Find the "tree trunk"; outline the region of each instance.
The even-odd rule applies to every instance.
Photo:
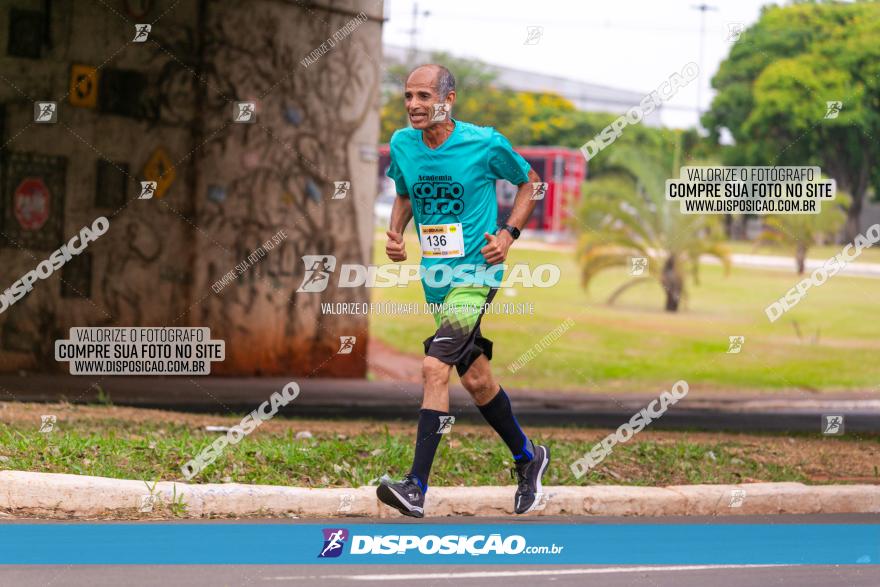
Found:
[[[851,244],[860,231],[859,220],[862,209],[862,203],[865,191],[864,189],[859,192],[854,191],[852,194],[852,201],[847,210],[847,216],[844,228],[844,241]]]
[[[662,274],[662,284],[666,293],[666,301],[665,310],[669,312],[677,312],[679,307],[683,288],[683,278],[676,269],[676,259],[674,255],[668,258],[665,263]]]
[[[844,227],[844,242],[851,243],[860,232],[859,221],[863,206],[864,197],[869,185],[871,165],[873,164],[873,158],[871,146],[867,140],[863,139],[862,142],[863,163],[858,169],[858,176],[853,178],[851,189],[849,191],[852,197],[851,203],[847,209],[847,218]],[[847,186],[845,181],[842,189],[846,190]],[[838,189],[841,189],[840,184]]]
[[[795,256],[797,271],[797,275],[803,275],[805,271],[805,264],[807,252],[807,248],[806,245],[799,243],[797,246]]]

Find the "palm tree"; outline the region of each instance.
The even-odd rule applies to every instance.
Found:
[[[758,238],[756,248],[764,243],[777,243],[794,248],[797,275],[803,275],[808,250],[811,246],[820,242],[828,242],[840,231],[847,219],[846,210],[852,200],[848,194],[839,191],[834,202],[824,202],[820,214],[790,214],[769,216],[764,219],[762,231]]]
[[[581,271],[582,285],[586,288],[598,273],[610,267],[629,265],[633,257],[647,258],[647,267],[643,275],[634,277],[617,288],[607,300],[610,305],[624,292],[635,285],[654,281],[659,282],[665,292],[665,310],[675,313],[686,293],[685,278],[689,273],[698,284],[699,257],[704,254],[718,257],[727,273],[730,266],[729,253],[722,242],[723,229],[715,216],[680,214],[678,205],[665,199],[665,180],[664,165],[649,153],[627,146],[619,146],[607,151],[608,170],[598,178],[586,183],[583,202],[576,214],[574,228],[579,232],[577,256]]]

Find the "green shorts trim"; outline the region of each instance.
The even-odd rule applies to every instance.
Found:
[[[489,360],[492,355],[492,341],[481,336],[480,323],[487,304],[491,303],[498,289],[487,286],[463,286],[452,288],[447,294],[443,302],[433,314],[437,328],[435,334],[424,341],[426,355],[434,357],[449,365],[455,365],[459,375],[463,375],[480,354],[485,354]]]

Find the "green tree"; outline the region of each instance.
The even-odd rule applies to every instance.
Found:
[[[456,77],[457,101],[452,115],[456,118],[482,126],[493,126],[515,145],[562,146],[578,148],[590,137],[612,121],[617,116],[579,112],[569,100],[552,93],[519,92],[500,86],[497,80],[497,72],[482,62],[454,57],[442,52],[431,53],[430,61],[447,66]],[[395,65],[387,70],[381,117],[381,140],[386,143],[396,129],[405,128],[408,124],[403,102],[403,90],[409,67],[402,65]],[[594,128],[593,134],[585,134]]]
[[[681,301],[686,295],[686,278],[689,273],[696,281],[698,277],[699,257],[704,254],[719,258],[727,271],[729,267],[729,254],[722,242],[722,230],[715,216],[685,215],[665,199],[665,181],[668,168],[657,155],[633,147],[616,145],[607,153],[606,170],[599,178],[585,184],[583,201],[577,212],[577,219],[571,226],[578,232],[577,257],[581,272],[582,284],[586,288],[598,273],[610,267],[629,266],[633,257],[647,258],[647,266],[643,274],[625,282],[613,292],[608,301],[612,303],[625,291],[636,285],[653,282],[659,283],[665,292],[665,309],[670,312],[677,312]],[[671,167],[678,167],[675,160]]]
[[[487,65],[479,61],[457,58],[443,52],[431,53],[431,62],[445,65],[456,76],[457,104],[453,114],[456,118],[498,128],[507,123],[512,116],[505,111],[505,92],[495,87],[497,72]],[[403,100],[405,80],[411,68],[405,65],[394,65],[387,69],[384,82],[383,104],[381,112],[381,142],[388,142],[394,131],[408,126],[408,119]],[[475,113],[479,115],[481,121],[471,120],[470,115]],[[471,98],[478,99],[475,103]]]
[[[823,203],[822,210],[819,214],[796,214],[774,215],[767,216],[764,220],[762,231],[757,243],[774,243],[793,248],[797,274],[802,275],[805,270],[805,263],[808,251],[812,245],[832,239],[839,231],[846,221],[846,209],[850,203],[849,195],[839,192],[834,202]]]
[[[431,54],[430,61],[446,65],[456,77],[457,102],[453,112],[455,118],[483,126],[492,126],[507,137],[515,146],[558,146],[578,149],[588,140],[595,136],[619,116],[615,114],[579,111],[569,100],[552,93],[518,92],[499,86],[496,71],[482,62],[457,58],[441,52]],[[701,139],[694,129],[682,132],[639,124],[627,127],[613,145],[628,145],[658,157],[666,167],[671,167],[675,143],[680,140],[685,153],[704,153],[717,149],[717,145]],[[407,66],[397,65],[389,68],[385,78],[381,124],[381,140],[387,143],[395,130],[408,126],[403,100],[404,81],[409,71]],[[607,159],[604,151],[589,162],[589,174],[595,178],[605,170]]]
[[[725,151],[725,163],[732,165],[819,165],[851,197],[844,233],[848,241],[858,235],[858,221],[866,194],[872,186],[877,193],[880,183],[880,169],[876,164],[880,131],[880,4],[873,2],[850,3],[798,3],[793,5],[765,7],[758,22],[742,34],[712,81],[718,92],[702,122],[717,140],[722,128],[727,128],[737,144]],[[829,102],[842,102],[842,107],[835,118],[833,112],[826,118]]]

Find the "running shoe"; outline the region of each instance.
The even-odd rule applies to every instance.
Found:
[[[405,515],[422,519],[424,515],[424,494],[414,476],[408,474],[399,482],[383,479],[377,489],[377,497],[384,503],[396,509]]]
[[[542,445],[534,445],[535,449],[533,459],[526,462],[516,463],[513,472],[518,479],[518,487],[515,496],[514,510],[516,514],[524,514],[533,510],[542,502],[543,495],[542,478],[550,461],[550,453],[548,448]]]

